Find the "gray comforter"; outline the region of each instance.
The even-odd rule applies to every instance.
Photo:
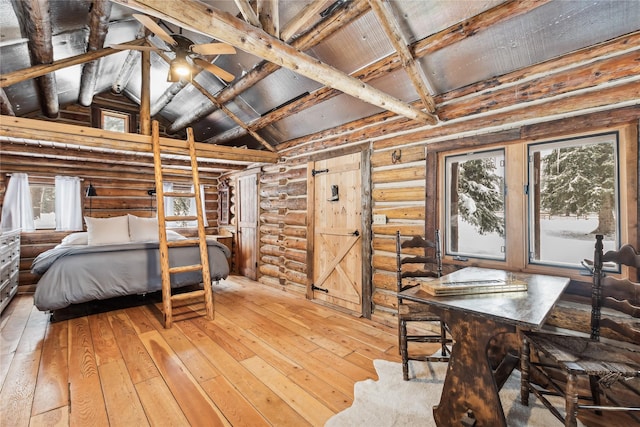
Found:
[[[31,273],[42,276],[37,285],[34,297],[34,302],[37,308],[43,311],[60,309],[73,304],[127,295],[142,294],[161,290],[160,260],[158,242],[154,243],[132,243],[113,245],[91,246],[58,246],[39,255],[33,260]],[[229,248],[213,240],[207,240],[211,280],[225,279],[229,273],[229,266],[227,260],[230,255]],[[187,265],[200,263],[199,247],[170,247],[169,262],[171,266]],[[202,283],[201,271],[171,274],[172,288]]]

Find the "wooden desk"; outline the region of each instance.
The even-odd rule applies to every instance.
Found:
[[[569,282],[568,278],[541,275],[517,274],[513,278],[527,281],[528,291],[437,297],[429,295],[418,286],[402,292],[403,298],[429,305],[448,325],[455,342],[452,351],[439,405],[432,408],[437,426],[459,426],[471,410],[478,427],[490,427],[507,426],[499,397],[499,391],[487,355],[488,342],[497,335],[515,333],[517,328],[535,330],[542,326],[555,303]],[[450,281],[482,280],[496,271],[482,268],[468,267],[445,276]]]

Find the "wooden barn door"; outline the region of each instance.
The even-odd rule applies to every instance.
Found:
[[[311,282],[308,294],[311,298],[323,301],[362,314],[362,222],[361,153],[356,153],[310,163],[309,174],[313,185],[309,189],[313,196],[313,210],[312,223],[313,243],[310,249],[313,264]]]
[[[237,195],[239,201],[238,206],[238,240],[237,263],[239,274],[254,280],[257,280],[257,254],[258,250],[257,245],[258,221],[258,197],[257,174],[242,176],[238,178]]]

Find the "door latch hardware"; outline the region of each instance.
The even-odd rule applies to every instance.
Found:
[[[357,237],[357,236],[361,235],[360,234],[358,230],[356,230],[352,233],[351,233],[352,235]]]
[[[339,199],[339,189],[338,185],[331,185],[331,197],[326,200],[329,201],[338,201]]]
[[[320,291],[328,294],[329,292],[329,290],[324,288],[321,288],[314,285],[316,284],[312,284],[311,289],[312,287],[312,291]]]
[[[324,173],[328,173],[329,171],[328,167],[327,169],[319,170],[312,169],[312,176],[314,176],[314,178],[317,174]]]

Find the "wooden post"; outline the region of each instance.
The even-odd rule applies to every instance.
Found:
[[[151,135],[150,101],[150,51],[142,51],[142,62],[141,60],[142,72],[141,97],[140,108],[140,133],[143,135]]]

